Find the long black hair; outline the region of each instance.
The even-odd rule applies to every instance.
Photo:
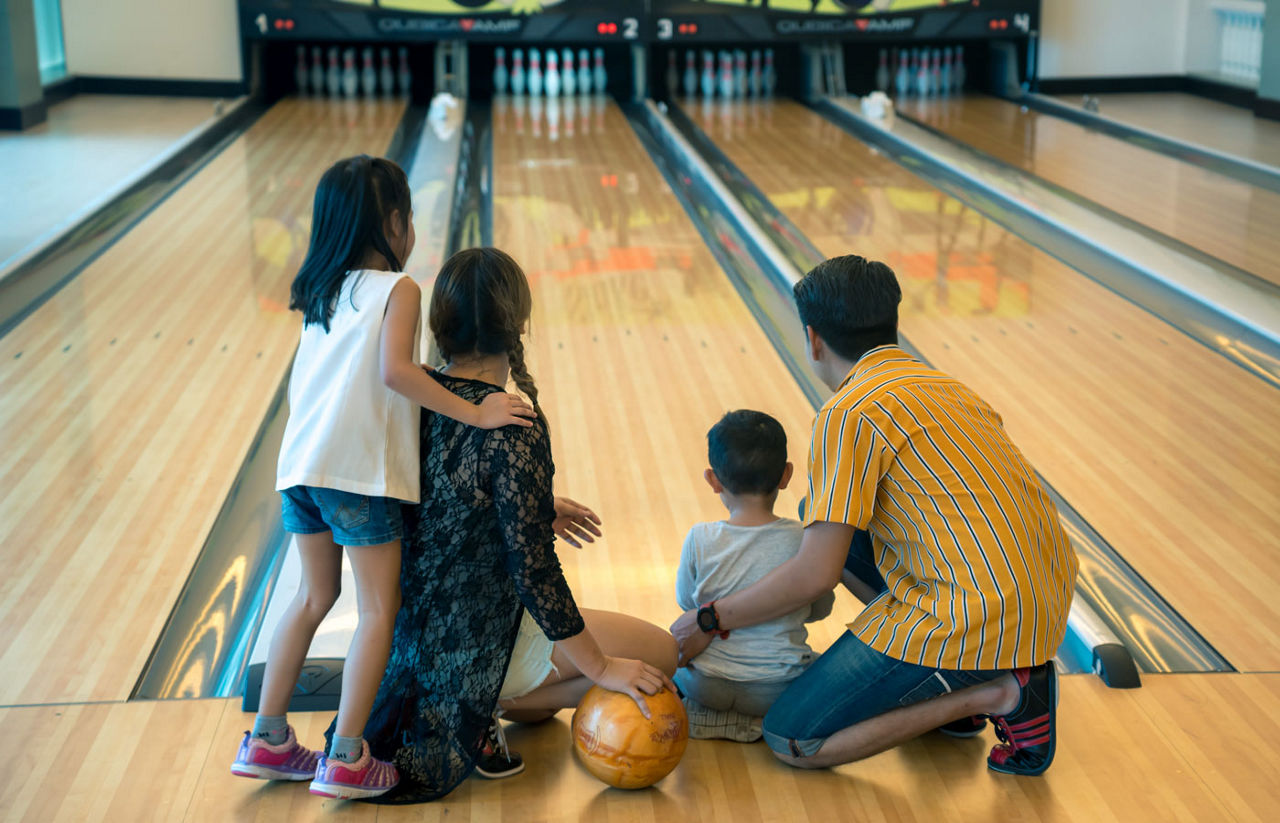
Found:
[[[311,235],[308,251],[291,287],[290,309],[304,312],[304,326],[319,322],[328,331],[338,295],[349,271],[372,249],[382,254],[394,271],[402,271],[404,263],[394,254],[384,232],[385,219],[396,209],[407,225],[411,210],[411,196],[405,172],[392,160],[361,155],[338,161],[323,174],[317,186],[313,206]]]

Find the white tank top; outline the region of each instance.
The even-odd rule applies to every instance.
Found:
[[[405,274],[366,270],[351,272],[343,283],[327,333],[322,324],[309,324],[303,328],[290,379],[289,396],[290,410],[278,463],[276,490],[305,485],[414,502],[419,502],[419,405],[385,386],[380,373],[380,338],[385,311],[392,289]],[[415,332],[413,359],[419,361],[418,336]]]

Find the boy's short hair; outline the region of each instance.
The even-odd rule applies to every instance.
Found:
[[[810,326],[829,347],[846,360],[855,361],[871,348],[897,343],[898,306],[901,301],[901,290],[893,271],[886,264],[855,255],[848,255],[828,259],[815,267],[796,283],[793,293],[803,325]]]
[[[749,410],[737,410],[725,414],[708,432],[708,456],[711,467],[725,490],[733,494],[769,494],[778,490],[787,461],[785,431],[777,420],[765,413]]]

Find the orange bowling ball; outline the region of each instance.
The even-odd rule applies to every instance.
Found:
[[[571,721],[574,747],[580,761],[594,776],[609,785],[625,789],[643,788],[654,784],[671,772],[680,761],[688,742],[688,720],[683,704],[675,693],[667,689],[646,698],[652,718],[645,719],[631,696],[593,686],[579,703]]]

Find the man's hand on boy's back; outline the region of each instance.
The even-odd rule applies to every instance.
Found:
[[[679,649],[678,665],[682,667],[689,666],[692,660],[704,651],[711,643],[713,635],[703,631],[697,624],[697,609],[690,609],[683,614],[670,626],[670,632],[677,642]]]
[[[603,536],[599,526],[602,522],[598,515],[589,508],[571,499],[563,497],[555,497],[554,502],[556,517],[553,523],[553,529],[556,535],[573,547],[580,548],[582,542],[593,543],[595,537]]]

